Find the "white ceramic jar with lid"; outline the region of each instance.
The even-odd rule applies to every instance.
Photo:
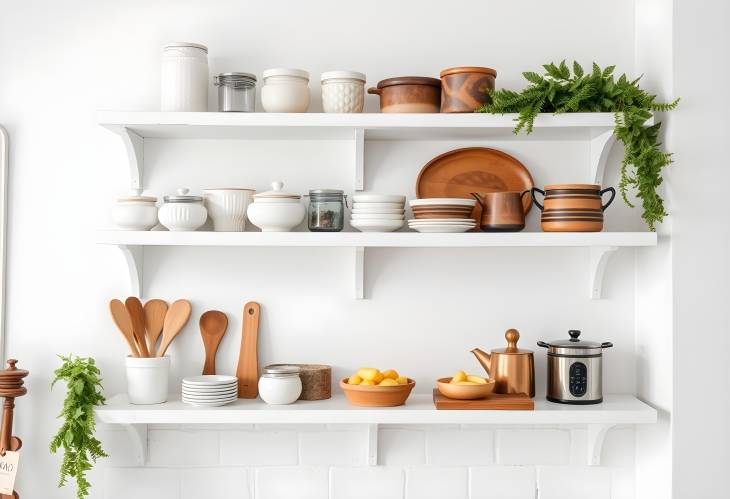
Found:
[[[366,78],[363,73],[352,71],[331,71],[321,74],[321,81],[322,101],[324,112],[329,113],[358,113],[362,112],[364,104],[364,89]]]
[[[309,79],[309,73],[303,70],[290,68],[274,68],[263,71],[263,86],[261,90],[261,104],[266,112],[289,113],[301,113],[306,112],[309,106],[310,99],[308,83]]]
[[[294,403],[299,397],[302,391],[302,384],[300,376],[300,367],[291,365],[279,365],[265,366],[258,384],[258,389],[260,397],[268,404],[277,405],[281,405]]]
[[[112,211],[112,218],[118,229],[123,230],[147,231],[154,227],[158,222],[158,211],[156,206],[157,198],[148,196],[142,196],[142,189],[133,189],[128,197],[119,197]]]
[[[207,219],[207,211],[203,204],[203,197],[188,195],[189,189],[185,188],[177,189],[177,194],[170,196],[164,196],[164,203],[158,212],[158,217],[161,224],[171,231],[194,231],[203,225]]]
[[[253,195],[254,202],[248,206],[247,215],[252,224],[258,227],[264,232],[288,232],[301,223],[305,216],[305,208],[301,201],[301,195],[283,192],[283,182],[275,180],[272,184],[272,190]]]
[[[197,43],[181,42],[174,42],[164,46],[162,58],[161,77],[161,111],[178,111],[205,112],[208,108],[208,50],[206,46]]]

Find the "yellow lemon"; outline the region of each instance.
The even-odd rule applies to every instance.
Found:
[[[372,380],[377,384],[381,382],[384,378],[383,374],[379,371],[377,371],[375,376]]]
[[[372,368],[362,368],[357,371],[357,375],[361,377],[364,380],[368,380],[373,381],[379,373],[378,369]]]
[[[385,378],[396,380],[399,376],[398,372],[395,370],[391,369],[383,372],[384,379]]]
[[[405,376],[398,376],[397,380],[395,381],[399,384],[408,384],[408,378]]]
[[[474,383],[483,384],[487,384],[487,382],[485,378],[475,375],[467,375],[467,381],[476,382]]]
[[[398,386],[398,384],[396,380],[389,378],[384,378],[379,384],[379,386]]]
[[[457,383],[462,382],[467,380],[467,376],[465,372],[463,371],[458,371],[453,377],[451,381],[449,382],[453,383]]]
[[[363,381],[361,377],[356,374],[355,374],[348,379],[348,384],[358,385]]]
[[[371,380],[364,380],[359,384],[362,385],[372,385],[370,386],[377,384]]]

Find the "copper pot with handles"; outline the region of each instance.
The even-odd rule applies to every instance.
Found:
[[[477,348],[471,350],[490,377],[496,381],[494,393],[507,394],[525,393],[531,397],[535,396],[534,369],[534,358],[533,351],[516,347],[521,334],[515,329],[510,329],[504,334],[508,344],[506,348],[493,349],[489,354]]]

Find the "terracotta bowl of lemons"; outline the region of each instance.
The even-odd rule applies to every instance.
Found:
[[[452,377],[443,378],[437,379],[437,388],[442,395],[449,398],[463,400],[471,400],[485,398],[494,391],[495,384],[495,380],[481,377],[481,376],[465,374],[462,370]]]
[[[394,370],[381,371],[374,368],[361,368],[353,375],[340,381],[340,386],[349,402],[353,405],[367,407],[391,407],[403,405],[406,401],[415,385],[415,380],[400,375]]]

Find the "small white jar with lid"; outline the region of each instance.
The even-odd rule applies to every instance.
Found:
[[[303,70],[290,68],[274,68],[263,71],[263,86],[261,90],[261,104],[266,112],[287,113],[302,113],[307,111],[310,103],[310,97],[308,84],[309,80],[309,73]]]
[[[321,81],[322,101],[324,112],[329,113],[358,113],[362,112],[364,104],[364,89],[366,78],[363,73],[351,71],[331,71],[321,74]]]
[[[276,405],[282,405],[294,403],[299,397],[302,391],[302,385],[300,377],[300,368],[297,366],[279,364],[267,366],[263,369],[263,373],[259,381],[258,386],[259,395],[267,404]]]
[[[170,196],[163,196],[164,203],[158,213],[158,217],[161,224],[171,231],[194,231],[203,225],[207,219],[207,211],[203,204],[203,197],[188,195],[189,189],[185,188],[177,189],[177,194]]]
[[[275,180],[272,184],[272,190],[253,195],[254,202],[248,205],[247,212],[248,220],[264,232],[289,232],[302,222],[307,211],[301,201],[301,195],[283,192],[283,182]]]
[[[158,222],[158,211],[156,206],[157,198],[155,197],[142,196],[142,189],[133,189],[130,196],[119,197],[112,211],[112,218],[118,229],[122,230],[139,231],[147,231],[153,228]]]
[[[163,51],[161,73],[161,111],[181,111],[199,112],[207,112],[209,75],[208,62],[208,50],[206,46],[196,43],[180,42],[165,44]]]

